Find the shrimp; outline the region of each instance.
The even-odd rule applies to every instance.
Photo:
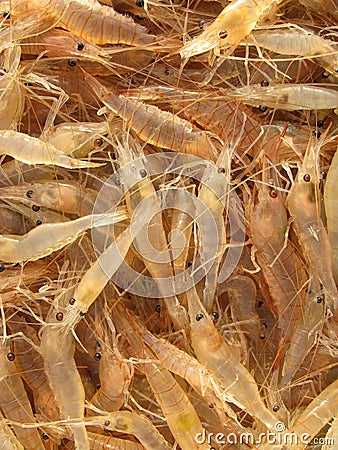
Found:
[[[327,307],[331,310],[332,313],[337,313],[338,294],[332,271],[332,259],[329,239],[320,215],[319,186],[319,154],[325,138],[325,135],[318,139],[311,135],[305,155],[294,182],[287,197],[287,207],[291,217],[298,238],[311,272],[322,284]]]
[[[37,345],[37,337],[32,327],[28,325],[24,319],[17,315],[14,320],[11,321],[9,325],[12,330],[18,332],[24,332],[25,339],[20,338],[15,340],[14,344],[15,358],[16,365],[22,377],[33,393],[35,408],[45,416],[52,420],[59,420],[59,411],[55,403],[54,394],[48,383],[47,377],[44,370],[43,360],[40,354],[28,341],[29,339]]]
[[[261,269],[273,301],[272,309],[278,319],[278,326],[281,331],[281,349],[288,342],[293,331],[294,324],[298,321],[301,311],[307,279],[307,274],[302,263],[291,244],[286,238],[288,222],[286,206],[281,193],[266,184],[269,176],[265,168],[262,186],[258,186],[258,203],[253,207],[253,211],[249,214],[250,222],[250,235],[256,251],[256,259]]]
[[[132,379],[132,371],[128,363],[124,360],[117,347],[114,329],[108,329],[108,330],[102,330],[96,335],[100,336],[105,331],[103,341],[100,345],[101,349],[100,352],[99,371],[100,383],[100,389],[95,393],[90,402],[97,408],[109,412],[118,410],[123,406],[128,388],[129,385]],[[113,343],[110,344],[109,334],[112,334]]]
[[[333,158],[329,169],[327,175],[324,191],[324,203],[327,223],[328,237],[332,253],[332,270],[333,274],[336,284],[338,284],[338,234],[337,230],[338,210],[336,203],[338,199],[338,192],[336,196],[337,178],[338,156],[338,151],[336,151]]]
[[[76,214],[79,216],[91,213],[97,196],[97,192],[88,188],[83,188],[79,183],[68,181],[49,181],[51,182],[29,183],[23,183],[18,186],[0,187],[0,197],[4,200],[9,199],[18,200],[39,206],[60,211],[64,213]]]
[[[180,50],[180,54],[182,58],[188,58],[212,50],[217,56],[222,48],[232,46],[237,46],[254,28],[259,20],[270,11],[277,4],[282,0],[233,0],[231,4],[227,5],[212,24],[208,26],[201,34],[183,46]]]
[[[171,448],[164,438],[153,425],[150,420],[143,415],[140,415],[135,412],[123,411],[119,411],[117,412],[113,412],[103,416],[95,416],[88,419],[88,424],[102,427],[107,430],[116,431],[126,434],[133,434],[147,450],[168,450]]]
[[[20,121],[24,111],[25,101],[22,84],[19,79],[19,69],[21,53],[21,48],[18,46],[14,46],[6,49],[4,53],[4,60],[3,64],[5,73],[0,78],[0,130],[16,129],[17,126]]]
[[[23,236],[17,235],[13,236],[0,235],[0,242],[1,246],[0,253],[0,260],[6,262],[22,263],[26,261],[33,261],[46,256],[56,251],[73,242],[87,230],[90,228],[102,226],[127,219],[127,216],[125,212],[114,212],[116,213],[105,215],[89,215],[71,221],[51,224],[43,224],[38,227],[33,229]]]
[[[110,7],[104,6],[95,0],[44,0],[40,1],[36,0],[32,1],[29,6],[20,4],[20,0],[17,0],[14,4],[14,11],[22,13],[28,9],[32,9],[43,10],[49,17],[58,21],[58,25],[61,26],[75,35],[85,39],[97,45],[108,44],[125,44],[140,47],[146,47],[156,42],[156,37],[148,33],[144,27],[135,23],[131,18],[118,13]]]
[[[10,427],[5,423],[4,423],[2,414],[0,411],[0,433],[1,437],[0,446],[0,450],[25,450],[21,443],[20,442],[16,437]]]
[[[283,28],[277,28],[255,31],[251,34],[253,42],[273,52],[288,55],[292,55],[310,57],[315,57],[315,61],[330,73],[335,74],[338,68],[338,49],[333,41],[326,39],[300,27],[295,27],[291,24],[285,24]]]
[[[89,432],[88,431],[88,436],[90,444],[90,449],[93,450],[144,450],[145,447],[143,445],[124,439],[123,440],[115,437],[110,436],[106,436]]]
[[[54,393],[55,398],[61,414],[64,419],[78,419],[83,422],[84,412],[85,394],[81,379],[74,360],[75,345],[75,341],[71,332],[65,333],[62,325],[50,323],[51,317],[47,317],[47,322],[43,327],[41,331],[41,342],[39,350],[44,362],[45,371],[50,385]],[[89,450],[90,448],[87,432],[83,424],[77,425],[69,425],[73,435],[77,450]]]
[[[226,292],[228,296],[232,318],[234,323],[238,323],[238,327],[244,335],[244,339],[258,343],[263,331],[263,327],[259,316],[256,309],[256,286],[253,280],[247,276],[233,276],[229,281],[227,281],[219,294]]]
[[[94,78],[86,73],[85,78],[105,106],[112,112],[119,115],[135,132],[141,139],[147,143],[155,145],[158,147],[195,155],[208,160],[215,160],[217,153],[217,148],[212,139],[219,143],[218,138],[210,133],[201,131],[193,130],[191,123],[178,117],[171,113],[162,111],[154,105],[147,105],[141,102],[129,99],[121,95],[119,96],[106,88]]]
[[[92,168],[104,165],[87,161],[83,161],[72,158],[65,155],[51,144],[45,143],[37,138],[32,137],[26,134],[17,132],[15,131],[7,130],[5,131],[0,131],[0,155],[7,155],[12,157],[18,161],[31,165],[37,164],[50,165],[55,165],[69,169],[84,168]]]
[[[317,280],[310,280],[310,281],[303,307],[300,315],[299,320],[294,329],[290,340],[290,344],[285,354],[282,370],[282,377],[280,383],[281,388],[289,384],[304,360],[306,356],[314,345],[316,341],[317,336],[321,331],[324,324],[325,317],[319,284]]]
[[[261,105],[286,111],[305,110],[337,109],[338,105],[338,91],[331,89],[315,85],[295,84],[289,84],[277,85],[265,87],[260,85],[250,85],[250,87],[244,87],[238,88],[232,91],[226,91],[225,95],[236,97],[246,104],[257,107]]]
[[[206,443],[199,445],[196,440],[196,435],[202,432],[202,425],[194,408],[183,390],[167,369],[160,366],[162,365],[150,360],[143,365],[143,370],[155,396],[165,416],[168,426],[172,433],[178,444],[183,450],[200,449],[210,449]],[[142,358],[151,358],[151,353],[145,348],[143,348],[137,335],[128,332],[128,338],[136,352],[137,357]],[[122,322],[124,325],[125,321],[122,315]]]
[[[225,399],[235,404],[263,423],[268,428],[273,430],[277,420],[275,416],[266,408],[259,394],[257,385],[254,379],[250,373],[243,365],[238,362],[234,363],[235,359],[232,349],[223,339],[216,329],[211,319],[202,304],[196,292],[195,287],[187,292],[189,313],[191,324],[191,338],[192,346],[199,362],[203,364],[212,371],[222,384],[224,390],[223,394]]]
[[[100,47],[82,38],[81,37],[81,42],[78,37],[73,35],[70,33],[60,29],[51,29],[43,33],[30,37],[20,41],[20,44],[23,54],[27,54],[38,55],[43,52],[46,52],[48,56],[52,57],[59,56],[65,56],[74,57],[78,59],[92,60],[96,62],[105,62],[105,59],[109,61],[109,54]]]
[[[104,122],[97,123],[95,122],[82,122],[78,123],[62,123],[55,126],[44,131],[40,139],[53,145],[58,149],[62,151],[65,155],[69,155],[80,158],[85,157],[93,150],[102,148],[104,143],[102,137],[107,135],[109,130],[108,123]]]
[[[0,407],[7,419],[23,424],[36,422],[32,410],[25,388],[20,376],[17,371],[14,360],[15,356],[10,351],[6,343],[2,340],[0,351],[0,371],[1,375],[0,384]],[[13,429],[19,441],[26,450],[45,450],[38,432],[36,428],[24,428],[13,424]]]

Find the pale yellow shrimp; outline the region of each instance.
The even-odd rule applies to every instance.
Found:
[[[47,322],[43,327],[41,331],[41,342],[39,350],[44,362],[44,366],[47,377],[54,394],[57,406],[59,407],[61,415],[64,419],[77,419],[83,423],[84,414],[85,394],[82,382],[74,359],[75,345],[75,341],[71,332],[65,333],[62,325],[50,323],[51,318],[47,317]],[[77,450],[89,450],[90,447],[86,429],[82,423],[70,426],[73,435]]]
[[[332,313],[337,313],[338,294],[332,271],[332,260],[330,242],[321,217],[320,208],[319,185],[320,178],[319,171],[319,154],[325,138],[325,134],[319,139],[311,135],[309,140],[307,149],[302,162],[298,170],[296,178],[292,184],[290,191],[287,197],[287,206],[304,255],[308,263],[310,270],[317,279],[322,283],[326,304]]]
[[[0,434],[1,438],[0,443],[0,450],[25,450],[24,448],[11,429],[6,423],[4,423],[3,417],[1,411],[0,413]]]
[[[332,268],[333,274],[336,284],[338,284],[338,227],[338,206],[337,208],[338,194],[337,189],[338,185],[337,181],[338,169],[338,151],[336,151],[330,165],[327,175],[324,191],[324,201],[327,224],[328,236],[332,252]]]
[[[276,53],[287,55],[292,55],[310,57],[315,57],[314,60],[329,72],[335,74],[338,68],[338,48],[334,42],[317,35],[310,31],[304,29],[298,26],[296,27],[291,24],[284,24],[283,28],[271,28],[264,30],[254,31],[252,34],[252,41],[260,46]]]
[[[214,135],[207,132],[194,130],[190,122],[186,121],[171,113],[163,111],[153,105],[147,105],[141,102],[129,99],[121,95],[119,96],[106,88],[94,78],[85,73],[85,78],[105,106],[114,113],[119,115],[135,132],[141,139],[147,143],[155,145],[158,147],[195,155],[208,160],[214,160],[217,156],[217,147],[212,138],[219,144],[219,139]]]
[[[21,184],[18,186],[0,187],[0,197],[4,200],[8,199],[17,200],[27,203],[56,210],[64,213],[77,214],[78,216],[91,213],[97,196],[97,192],[88,188],[84,188],[79,183],[68,181],[52,181],[46,182]]]
[[[95,334],[103,340],[100,343],[100,353],[99,368],[100,388],[89,401],[97,408],[108,412],[117,411],[122,407],[126,399],[126,395],[129,386],[132,380],[132,370],[127,362],[123,358],[118,349],[114,330],[111,325],[107,330],[102,329],[97,325],[93,326],[99,331]],[[108,338],[110,334],[111,339]],[[104,330],[104,335],[102,335]]]
[[[0,235],[0,242],[1,246],[0,253],[0,261],[7,262],[21,263],[27,261],[33,261],[46,256],[56,251],[73,242],[87,230],[94,227],[104,226],[127,218],[126,212],[114,213],[110,215],[88,215],[71,221],[51,224],[43,224],[24,235],[8,236],[4,235]]]
[[[83,38],[80,39],[69,32],[59,29],[51,29],[43,33],[41,33],[22,40],[20,42],[23,54],[28,54],[37,55],[46,52],[49,57],[64,56],[74,57],[78,59],[87,59],[102,63],[110,59],[109,54],[105,52],[102,48]]]
[[[5,50],[4,55],[4,60],[3,64],[5,72],[0,78],[0,130],[16,129],[18,124],[21,119],[24,110],[25,102],[23,87],[19,77],[20,67],[19,69],[21,53],[21,48],[17,46],[18,47],[10,47]]]
[[[67,156],[51,144],[44,143],[44,142],[37,138],[32,137],[26,134],[17,132],[15,131],[8,130],[4,131],[0,131],[0,154],[10,156],[19,161],[31,165],[37,164],[50,165],[55,165],[69,169],[84,168],[92,168],[102,166],[102,164],[78,160]]]
[[[60,150],[66,155],[70,155],[79,158],[86,157],[90,151],[101,149],[104,143],[102,137],[108,135],[108,122],[102,122],[98,123],[94,122],[82,122],[78,123],[62,123],[46,130],[44,132],[40,139],[53,145]]]
[[[171,448],[162,435],[157,430],[148,418],[135,412],[123,411],[118,411],[102,416],[96,416],[89,419],[87,424],[99,426],[107,430],[116,431],[127,434],[133,434],[147,450],[169,450]]]
[[[70,32],[91,42],[98,45],[107,44],[124,44],[142,47],[148,46],[156,42],[156,37],[148,33],[144,27],[135,23],[131,18],[115,12],[113,8],[102,5],[95,0],[44,0],[40,1],[36,0],[32,1],[29,5],[20,4],[20,0],[15,0],[13,7],[15,12],[22,14],[28,10],[43,10],[44,14],[59,22],[58,25],[63,27]]]
[[[213,50],[215,54],[219,54],[219,49],[223,47],[236,46],[253,30],[259,20],[271,10],[280,0],[233,0],[231,4],[227,5],[212,24],[208,26],[201,34],[183,46],[180,50],[180,54],[182,58],[188,58],[208,51]]]
[[[310,280],[307,290],[306,296],[298,322],[292,332],[289,347],[285,353],[283,365],[281,373],[282,377],[280,383],[281,387],[287,386],[291,381],[307,355],[316,342],[317,336],[321,331],[324,324],[325,316],[324,305],[318,280]]]
[[[241,364],[236,359],[230,345],[226,343],[216,329],[211,319],[202,304],[194,288],[189,290],[187,294],[190,320],[191,326],[191,338],[192,346],[199,361],[212,371],[222,384],[224,399],[233,403],[263,423],[268,428],[273,430],[277,420],[275,416],[270,412],[264,404],[260,396],[256,382],[248,370]]]
[[[258,107],[262,105],[269,107],[287,111],[304,110],[338,109],[338,91],[316,85],[296,84],[283,84],[265,87],[260,85],[252,85],[239,88],[232,91],[225,91],[225,94],[239,99],[244,103],[253,106]]]
[[[1,375],[0,382],[0,407],[7,419],[23,424],[36,422],[32,410],[24,385],[15,365],[15,355],[9,349],[8,345],[3,341],[0,345],[0,371]],[[43,444],[36,428],[25,428],[13,425],[13,429],[18,439],[26,450],[44,450]]]
[[[278,326],[281,331],[281,338],[280,345],[282,349],[288,342],[300,315],[305,292],[306,283],[308,278],[302,262],[295,252],[294,248],[286,238],[288,223],[286,206],[282,193],[277,190],[277,186],[271,187],[265,184],[269,176],[266,168],[262,185],[258,185],[258,201],[249,215],[249,227],[251,239],[256,250],[255,257],[261,269],[273,301],[272,309],[278,320]]]

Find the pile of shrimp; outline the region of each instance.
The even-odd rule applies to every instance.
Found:
[[[338,0],[191,0],[0,0],[0,441],[0,450],[82,450],[257,449],[268,450],[333,449],[338,447],[338,224]]]

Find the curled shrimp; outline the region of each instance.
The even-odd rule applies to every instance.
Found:
[[[51,144],[44,143],[44,142],[37,138],[32,137],[26,134],[17,132],[15,131],[7,130],[5,131],[0,131],[0,154],[10,156],[21,162],[32,165],[36,164],[51,165],[56,165],[62,167],[71,169],[80,168],[92,168],[102,166],[102,164],[78,160],[65,155]]]
[[[208,160],[215,160],[217,153],[217,148],[212,141],[211,137],[218,141],[217,137],[207,132],[194,130],[190,122],[186,121],[171,113],[162,111],[154,105],[147,105],[141,102],[129,99],[121,95],[119,96],[106,88],[94,78],[88,74],[84,74],[86,79],[99,98],[107,107],[111,111],[124,119],[127,123],[143,141],[157,146],[157,147],[169,149],[174,151],[192,154]]]
[[[103,226],[117,221],[126,219],[126,215],[124,212],[119,214],[114,213],[110,216],[91,215],[82,217],[71,221],[52,224],[43,224],[24,235],[10,236],[0,235],[1,250],[0,251],[0,260],[7,262],[18,262],[33,261],[46,256],[60,249],[74,241],[88,229],[97,226]]]
[[[183,46],[180,50],[180,54],[182,58],[188,58],[208,51],[213,50],[215,54],[219,54],[219,49],[223,47],[234,46],[238,45],[254,28],[259,20],[272,9],[272,7],[282,0],[233,0],[231,4],[227,5],[212,24],[208,26],[201,34]]]

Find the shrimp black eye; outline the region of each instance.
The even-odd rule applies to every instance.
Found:
[[[147,175],[147,171],[145,169],[141,169],[139,172],[140,176],[143,178],[145,178]]]
[[[46,440],[50,439],[49,438],[48,434],[44,433],[42,433],[42,439],[46,441]]]
[[[328,78],[330,74],[328,73],[330,72],[324,71],[322,74],[322,78],[326,79],[327,78]]]
[[[199,24],[199,28],[202,29],[203,29],[206,23],[206,21],[202,19],[203,20],[200,20]]]
[[[79,315],[83,317],[83,315],[84,317],[86,313],[81,311],[79,314]]]
[[[156,305],[155,309],[157,313],[160,313],[161,311],[161,306],[160,305]]]
[[[267,109],[268,108],[264,105],[260,105],[258,109],[262,112],[265,112]]]
[[[270,190],[269,194],[271,198],[276,198],[278,194],[277,193],[273,188],[272,190]]]
[[[32,209],[34,212],[38,212],[40,210],[40,206],[36,205],[34,205],[33,204]]]
[[[101,359],[101,354],[98,352],[99,353],[95,353],[94,358],[97,362],[98,361]]]
[[[5,270],[5,266],[2,264],[0,264],[0,272],[3,272]]]
[[[12,362],[13,361],[15,360],[15,357],[14,353],[10,352],[7,354],[7,359]]]
[[[328,174],[324,171],[321,172],[321,177],[323,180],[326,179],[327,175]]]
[[[216,311],[215,310],[212,314],[212,317],[214,321],[217,321],[219,318],[219,313]]]
[[[169,68],[165,68],[164,73],[167,77],[170,73],[170,72]]]
[[[83,43],[81,42],[80,41],[77,45],[77,49],[78,51],[82,51],[84,48],[85,47]]]
[[[280,408],[280,406],[278,405],[274,405],[272,409],[273,409],[274,412],[277,412]]]
[[[71,67],[77,66],[75,65],[77,64],[75,60],[68,60],[68,65]]]
[[[192,267],[192,263],[190,260],[187,264],[187,267]]]
[[[261,308],[263,306],[264,302],[261,300],[259,300],[257,306],[259,308]]]
[[[263,339],[261,340],[265,339],[265,335],[263,332],[260,336],[260,339]]]
[[[269,85],[269,81],[265,79],[261,81],[261,86],[264,87],[268,87]]]
[[[204,317],[205,316],[201,313],[200,313],[196,315],[196,321],[199,321],[203,319]]]
[[[227,31],[225,30],[220,30],[218,33],[219,38],[221,39],[225,39],[228,35]]]
[[[110,425],[110,420],[109,422],[108,420],[104,422],[104,426],[106,426],[106,427]]]
[[[306,174],[303,176],[303,180],[306,182],[310,182],[311,181],[311,177],[310,174]]]
[[[63,313],[62,312],[58,312],[56,315],[56,319],[59,321],[62,321],[63,319]]]
[[[319,304],[323,302],[323,297],[319,296],[317,296],[316,301],[318,304]]]
[[[4,13],[3,11],[3,18],[8,20],[9,18],[10,20],[10,13],[5,11]]]
[[[323,120],[319,120],[318,122],[317,120],[317,126],[320,127],[320,128],[324,126],[324,121]]]
[[[26,193],[26,195],[28,198],[32,198],[33,196],[33,191],[32,190],[28,190]]]
[[[140,7],[141,8],[145,7],[144,6],[144,0],[136,0],[136,6]]]
[[[69,302],[70,305],[74,305],[76,301],[75,298],[71,298],[70,297]]]
[[[42,221],[41,220],[37,220],[36,223],[37,227],[38,226],[42,224]]]
[[[321,136],[321,132],[318,130],[313,130],[312,133],[316,138],[319,138]]]
[[[116,177],[115,180],[115,184],[118,186],[122,185],[121,184],[120,178]]]
[[[224,175],[225,171],[225,168],[221,167],[219,168],[218,169],[218,173],[223,173]]]

